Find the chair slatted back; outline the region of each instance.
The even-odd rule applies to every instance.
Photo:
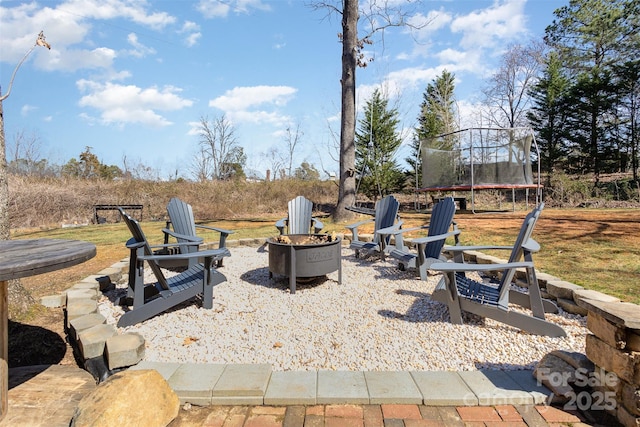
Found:
[[[308,234],[310,231],[312,220],[313,203],[309,200],[302,196],[298,196],[288,203],[288,234]]]
[[[132,239],[137,243],[144,243],[144,255],[153,255],[152,251],[139,223],[139,222],[126,213],[121,207],[117,207],[123,219],[132,235]],[[148,263],[159,283],[164,289],[169,289],[166,279],[161,269],[157,263],[153,261],[149,261]]]
[[[525,218],[515,242],[509,258],[509,262],[518,262],[522,256],[523,252],[523,247],[529,242],[538,219],[544,207],[544,203],[540,203],[537,207],[532,210]],[[507,307],[509,300],[509,288],[517,269],[512,268],[505,271],[500,281],[498,289],[500,294],[498,302],[499,306]]]
[[[195,221],[193,213],[192,206],[178,198],[173,197],[167,205],[167,210],[173,230],[177,233],[189,236],[196,236],[196,232]],[[180,247],[181,252],[186,253],[195,252],[199,249],[194,245],[186,245]],[[178,243],[188,243],[188,240],[177,238]]]
[[[393,195],[389,195],[377,201],[375,209],[374,231],[393,226],[398,216],[400,203]],[[386,244],[389,241],[391,236],[386,236]],[[379,240],[379,235],[375,233],[375,239]]]
[[[453,197],[447,197],[436,204],[433,208],[429,223],[428,236],[435,236],[447,233],[453,222],[456,208],[455,202]],[[425,254],[426,258],[439,258],[441,255],[442,249],[445,243],[444,239],[437,241],[428,243],[425,248]]]

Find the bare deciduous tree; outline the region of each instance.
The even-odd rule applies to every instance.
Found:
[[[40,137],[35,131],[28,134],[25,130],[19,130],[14,134],[13,143],[7,146],[7,159],[9,162],[23,159],[29,163],[35,163],[40,160],[42,143]]]
[[[265,159],[269,163],[270,167],[271,175],[271,179],[276,180],[279,176],[277,175],[282,175],[284,170],[284,165],[285,163],[283,154],[279,151],[277,147],[270,147],[264,155]]]
[[[296,149],[301,142],[302,138],[304,134],[301,129],[301,125],[298,121],[294,124],[289,124],[285,131],[284,139],[286,143],[287,147],[288,162],[287,173],[290,178],[293,172],[293,162],[294,156]]]
[[[224,179],[231,171],[230,165],[233,163],[238,163],[243,155],[241,148],[235,134],[235,128],[224,114],[211,120],[207,117],[201,117],[199,125],[199,151],[198,155],[204,158],[198,160],[198,179],[203,178],[205,171],[211,179]]]
[[[544,51],[544,43],[533,41],[527,46],[517,44],[510,46],[502,57],[499,69],[490,79],[487,86],[483,91],[490,121],[490,125],[501,127],[514,127],[526,125],[527,121],[526,114],[530,107],[531,99],[528,93],[538,79],[542,64],[542,59]]]
[[[205,149],[199,143],[198,147],[198,151],[194,155],[190,166],[190,170],[193,176],[197,181],[202,182],[206,181],[211,175],[211,163],[210,159],[207,154]]]
[[[146,180],[153,180],[158,178],[161,174],[159,168],[153,168],[147,165],[139,158],[130,159],[127,155],[122,155],[122,174],[124,178]]]
[[[25,175],[35,175],[42,176],[55,174],[57,169],[54,165],[50,165],[47,159],[42,157],[41,153],[42,147],[42,140],[38,132],[34,131],[19,130],[14,135],[12,140],[8,141],[6,149],[7,153],[8,171],[11,173]]]

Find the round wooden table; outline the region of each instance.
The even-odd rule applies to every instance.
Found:
[[[6,240],[0,241],[0,326],[1,330],[0,345],[0,421],[6,415],[8,403],[7,397],[8,389],[8,280],[32,276],[57,270],[79,264],[92,258],[96,255],[96,246],[88,242],[72,240],[46,239],[32,239],[30,240]]]

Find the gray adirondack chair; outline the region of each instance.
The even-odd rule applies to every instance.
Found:
[[[446,239],[453,237],[457,246],[460,232],[453,220],[456,208],[455,201],[451,196],[437,203],[433,208],[428,225],[403,229],[390,228],[377,231],[382,236],[393,235],[395,243],[387,254],[398,261],[398,268],[403,271],[410,268],[418,270],[421,280],[427,280],[428,270],[433,263],[447,260],[442,253]],[[408,248],[405,244],[403,235],[409,232],[421,231],[419,230],[428,230],[427,236],[412,239],[415,251]]]
[[[192,252],[183,251],[179,254],[161,255],[154,254],[153,250],[166,245],[160,245],[150,246],[138,222],[126,213],[123,209],[119,208],[120,213],[133,237],[127,241],[126,245],[130,252],[127,296],[120,304],[130,306],[130,310],[124,313],[118,321],[118,327],[126,327],[146,320],[198,295],[202,295],[202,306],[206,309],[212,309],[213,291],[213,286],[226,281],[226,277],[212,266],[214,262],[224,250],[217,249],[204,251]],[[157,261],[169,259],[188,259],[202,257],[203,263],[197,263],[174,277],[166,278]],[[152,283],[144,283],[144,267],[145,263],[149,266],[155,276],[156,282]],[[190,245],[192,243],[185,243],[180,246]]]
[[[288,202],[288,216],[277,221],[275,225],[281,235],[286,234],[307,234],[311,233],[316,234],[320,233],[324,226],[323,223],[313,216],[313,203],[309,200],[302,196],[298,196]]]
[[[226,238],[235,231],[220,228],[196,224],[191,205],[175,197],[170,199],[167,208],[169,219],[167,226],[163,231],[164,235],[164,243],[169,244],[170,237],[174,238],[178,243],[199,243],[175,247],[172,252],[179,253],[185,251],[188,253],[197,252],[200,245],[204,244],[203,238],[197,236],[197,229],[209,230],[219,233],[219,240],[216,247],[223,250],[215,261],[217,268],[223,267],[223,258],[231,255],[226,245]],[[178,268],[191,267],[199,262],[197,258],[191,258],[187,260],[162,261],[161,266],[165,268],[173,269]],[[172,248],[168,248],[170,253]]]
[[[388,195],[376,202],[374,218],[363,220],[346,226],[352,233],[350,248],[354,249],[356,258],[367,255],[376,254],[384,258],[390,239],[390,233],[382,235],[377,232],[383,229],[389,231],[389,227],[396,229],[401,229],[402,221],[398,218],[399,202],[393,195]],[[361,240],[358,230],[361,226],[374,223],[374,233],[372,241]]]
[[[452,323],[462,324],[462,311],[473,313],[483,317],[491,318],[498,321],[535,334],[557,337],[567,336],[565,332],[560,326],[545,319],[545,310],[533,263],[532,254],[539,251],[540,245],[531,238],[533,230],[545,204],[542,203],[526,216],[514,245],[510,246],[455,246],[447,247],[448,251],[458,252],[454,259],[461,260],[463,250],[474,250],[507,249],[512,252],[507,263],[499,264],[468,264],[463,262],[435,263],[431,265],[431,269],[443,272],[443,277],[432,294],[432,299],[447,304]],[[510,292],[510,286],[517,269],[525,269],[529,288],[528,298],[519,298]],[[469,278],[465,273],[473,271],[481,272],[501,271],[498,283],[487,283]],[[510,302],[530,309],[532,314],[514,310],[509,307]]]

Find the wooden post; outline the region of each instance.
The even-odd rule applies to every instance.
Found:
[[[0,365],[0,421],[4,418],[7,412],[8,406],[8,281],[0,281]]]

